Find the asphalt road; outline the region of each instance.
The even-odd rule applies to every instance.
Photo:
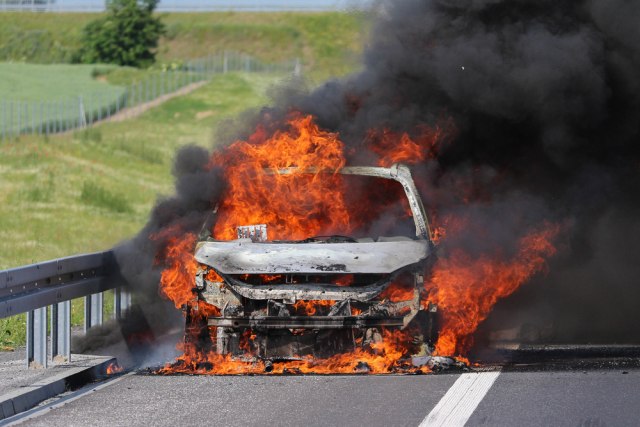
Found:
[[[618,367],[614,365],[603,369],[573,370],[512,371],[418,376],[235,376],[231,377],[128,375],[98,390],[86,394],[76,400],[27,420],[22,425],[47,426],[78,426],[95,425],[128,426],[145,425],[306,426],[418,426],[426,420],[426,425],[453,425],[464,422],[468,425],[511,426],[640,426],[640,369]]]

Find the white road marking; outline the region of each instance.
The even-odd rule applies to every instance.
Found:
[[[444,426],[451,427],[464,426],[495,381],[501,372],[491,372],[467,373],[461,375],[433,409],[424,419],[421,423],[419,427],[429,427]]]

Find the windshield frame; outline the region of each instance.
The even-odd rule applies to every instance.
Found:
[[[403,188],[409,204],[415,226],[415,233],[417,237],[431,241],[431,232],[427,216],[421,199],[411,175],[410,169],[406,165],[400,164],[395,164],[388,168],[369,166],[347,166],[340,169],[323,169],[309,168],[302,170],[296,167],[292,167],[275,169],[265,169],[265,173],[270,174],[288,175],[296,173],[314,174],[325,173],[337,173],[345,175],[354,175],[375,177],[394,180],[400,183]]]

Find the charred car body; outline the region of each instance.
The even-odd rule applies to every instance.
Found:
[[[397,181],[403,188],[415,228],[415,235],[355,239],[344,236],[311,237],[298,241],[269,241],[267,225],[238,226],[238,239],[231,241],[216,240],[203,235],[196,246],[195,257],[202,267],[196,275],[197,297],[218,308],[220,315],[208,318],[208,326],[216,329],[214,348],[217,353],[238,355],[246,353],[241,338],[251,335],[251,354],[265,360],[284,360],[306,355],[321,357],[352,350],[357,347],[370,348],[382,340],[382,329],[412,329],[415,339],[426,352],[435,339],[436,306],[424,304],[424,275],[434,257],[434,248],[426,214],[409,169],[403,165],[394,165],[390,168],[374,167],[345,167],[336,172],[345,175],[380,178]],[[401,282],[404,287],[403,300],[388,298],[388,287]],[[278,174],[292,174],[297,169],[279,169]],[[209,280],[211,268],[220,279]],[[324,173],[306,169],[303,173]],[[204,229],[212,230],[209,223]]]

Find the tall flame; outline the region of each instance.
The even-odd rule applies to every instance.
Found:
[[[238,225],[267,223],[269,227],[269,238],[274,239],[301,239],[320,234],[328,234],[336,230],[350,230],[350,219],[342,190],[342,179],[340,175],[312,175],[302,173],[310,168],[337,170],[345,166],[344,147],[337,134],[320,130],[311,117],[294,114],[288,121],[286,131],[276,131],[272,136],[263,139],[251,138],[247,141],[237,141],[226,150],[213,156],[213,164],[224,167],[227,181],[227,189],[220,204],[218,217],[214,230],[215,238],[229,240],[235,238],[235,230]],[[286,175],[277,173],[278,169],[296,167],[299,171]],[[264,174],[265,169],[273,171],[273,174]],[[255,135],[264,135],[260,128]]]
[[[180,229],[176,227],[168,228],[153,236],[152,239],[161,240],[167,239],[167,243],[163,252],[158,254],[156,258],[158,262],[165,266],[161,275],[160,294],[174,303],[176,308],[180,308],[194,298],[193,289],[195,285],[195,276],[198,269],[198,264],[193,256],[196,240],[196,235],[189,233],[182,233]]]
[[[546,258],[555,254],[556,250],[552,242],[560,230],[558,225],[548,225],[540,230],[534,231],[519,240],[516,254],[509,259],[504,260],[498,254],[490,258],[486,255],[475,258],[459,249],[455,250],[450,256],[438,260],[433,269],[431,278],[426,283],[430,301],[437,304],[443,316],[443,321],[436,346],[436,353],[442,355],[464,354],[472,344],[470,337],[480,324],[488,315],[498,300],[510,295],[534,274],[543,270],[546,265]]]

